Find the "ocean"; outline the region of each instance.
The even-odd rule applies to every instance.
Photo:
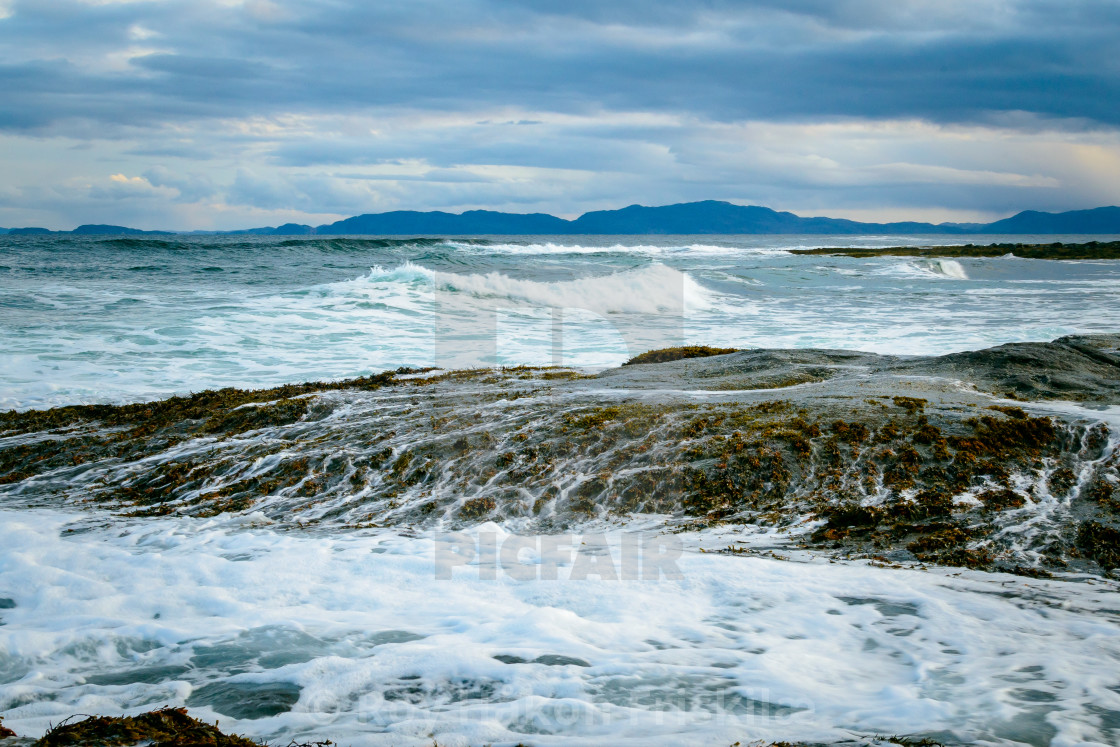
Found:
[[[648,349],[681,343],[740,348],[830,348],[903,356],[934,355],[1120,329],[1120,261],[1056,262],[1015,258],[857,258],[790,254],[796,248],[944,244],[949,238],[788,236],[371,238],[367,237],[0,237],[0,410],[143,401],[223,387],[260,387],[363,376],[398,369],[508,369],[488,390],[441,379],[430,396],[404,387],[355,393],[329,392],[290,421],[167,440],[153,453],[108,452],[0,484],[0,718],[20,735],[37,736],[72,714],[134,714],[171,704],[236,733],[275,742],[332,740],[341,745],[621,744],[728,745],[766,739],[837,742],[903,733],[953,744],[1116,744],[1120,739],[1120,597],[1115,579],[1082,571],[1055,578],[827,556],[796,542],[814,523],[686,526],[656,512],[538,519],[480,507],[476,523],[452,520],[472,504],[438,494],[441,485],[488,486],[491,455],[468,464],[467,443],[539,447],[533,427],[594,439],[594,399],[636,407],[659,396],[653,389],[599,389],[595,378],[557,395],[520,394],[521,366],[568,366],[576,377],[609,369]],[[161,485],[175,463],[206,470],[208,482],[189,495],[232,495],[225,487],[266,479],[297,463],[306,473],[257,505],[190,512],[125,511],[107,501],[120,486]],[[1116,473],[1120,406],[992,401],[1080,419],[1099,444],[1072,447],[1081,479]],[[1027,558],[1035,551],[1016,535],[1046,538],[1048,516],[1063,510],[1054,463],[1038,474],[1011,475],[1034,513],[1004,531],[1004,543]],[[624,450],[632,472],[644,457],[622,436],[589,456],[557,447],[548,475],[575,475],[573,497]],[[0,454],[51,454],[50,445],[87,431],[0,434]],[[452,480],[410,479],[426,452],[468,466]],[[654,542],[660,564],[652,577],[627,566],[629,542]],[[682,413],[712,402],[731,408],[741,391],[680,391]],[[541,473],[533,462],[505,492],[532,505]],[[1024,243],[1103,238],[1022,236]],[[947,400],[972,394],[941,381]],[[551,541],[571,548],[560,562]],[[390,468],[367,468],[374,453]],[[107,449],[120,426],[105,427]]]
[[[351,377],[403,366],[489,366],[554,363],[593,369],[618,365],[646,349],[684,343],[741,348],[842,348],[903,355],[947,353],[1018,341],[1046,341],[1066,334],[1120,330],[1120,266],[1115,262],[1058,262],[1007,257],[967,259],[854,258],[792,255],[791,248],[944,244],[950,237],[708,236],[662,237],[483,237],[463,239],[384,239],[357,237],[0,237],[0,357],[0,408],[18,409],[79,403],[136,401],[224,386],[257,387],[299,381]],[[1015,236],[1022,243],[1089,240],[1103,237]],[[1007,241],[1010,237],[969,236],[973,244]]]

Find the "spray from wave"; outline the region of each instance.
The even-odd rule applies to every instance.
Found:
[[[962,280],[968,280],[969,278],[967,273],[963,266],[957,261],[949,259],[934,259],[932,260],[926,260],[916,263],[919,267],[929,273],[951,279]]]
[[[718,256],[723,257],[749,255],[765,255],[788,254],[788,247],[739,247],[700,243],[675,245],[633,244],[596,245],[592,244],[562,244],[553,242],[533,243],[520,243],[513,242],[491,244],[483,247],[488,254],[504,254],[520,256],[537,255],[612,255],[622,254],[658,257],[691,256]],[[447,246],[463,250],[478,248],[477,244],[456,240],[447,242]]]
[[[441,296],[461,295],[474,300],[498,300],[519,305],[585,309],[599,314],[622,313],[657,314],[710,309],[713,303],[712,293],[687,274],[661,264],[655,263],[641,268],[604,275],[561,281],[539,281],[516,278],[500,272],[465,274],[441,272],[407,261],[393,268],[373,267],[368,275],[358,280],[334,284],[335,288],[352,288],[355,284],[387,291],[395,284],[406,284],[414,289],[418,285],[428,285]]]

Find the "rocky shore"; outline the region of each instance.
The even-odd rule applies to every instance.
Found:
[[[1120,259],[1120,241],[1105,242],[1092,241],[1083,243],[1071,243],[1053,242],[1048,244],[998,243],[983,245],[926,246],[918,247],[908,246],[873,248],[822,248],[790,250],[793,254],[816,255],[842,255],[860,258],[889,256],[926,257],[997,257],[1009,255],[1022,258],[1054,260],[1109,260]]]
[[[406,370],[342,382],[304,384],[257,391],[225,390],[143,404],[86,406],[0,414],[0,497],[9,507],[76,503],[115,512],[117,522],[169,515],[212,516],[237,512],[292,529],[455,526],[495,520],[514,531],[551,532],[653,516],[667,532],[733,525],[762,530],[789,544],[845,558],[872,558],[882,563],[930,563],[1041,575],[1066,572],[1103,574],[1120,565],[1120,424],[1120,335],[1095,335],[932,357],[905,357],[832,350],[671,351],[594,375],[566,369],[518,369],[441,372]],[[103,510],[90,513],[92,523],[107,521]]]
[[[0,725],[0,747],[141,747],[261,747],[261,743],[223,732],[215,726],[191,717],[184,708],[165,708],[131,717],[116,717],[94,716],[71,720],[56,727],[38,740],[22,739]],[[833,743],[829,747],[940,747],[939,743],[928,739],[914,739],[898,736],[879,736]],[[755,741],[751,743],[755,747],[826,747],[822,745],[788,742],[764,743]],[[330,740],[307,743],[289,743],[284,747],[330,747],[336,744]],[[728,747],[743,747],[743,743],[736,742]],[[517,747],[529,747],[520,743]]]

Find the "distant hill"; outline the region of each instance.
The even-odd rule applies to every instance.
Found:
[[[656,207],[633,205],[621,209],[589,212],[572,221],[545,214],[514,214],[489,211],[469,211],[462,213],[400,211],[358,216],[315,228],[315,234],[415,235],[422,234],[464,235],[483,234],[514,235],[619,234],[820,234],[843,235],[876,234],[954,234],[1019,233],[1048,234],[1120,234],[1120,208],[1110,207],[1056,214],[1029,211],[991,224],[924,223],[916,222],[870,223],[824,217],[803,217],[758,206],[742,206],[720,201],[704,201]]]
[[[266,227],[249,229],[234,231],[220,232],[229,235],[268,235],[272,236],[291,235],[310,235],[315,233],[316,229],[308,225],[289,223],[276,227]]]
[[[1076,233],[1089,234],[1113,234],[1120,233],[1120,208],[1115,206],[1073,211],[1055,214],[1033,211],[1024,211],[1012,217],[989,224],[985,228],[984,233],[1025,234]]]
[[[390,235],[440,234],[463,235],[486,234],[509,235],[632,234],[766,234],[782,233],[855,234],[873,232],[964,232],[960,227],[913,223],[899,224],[869,224],[840,219],[822,218],[803,218],[787,212],[778,212],[765,207],[741,206],[719,201],[704,201],[657,207],[634,205],[617,210],[589,212],[572,221],[545,214],[516,214],[477,210],[461,213],[401,211],[358,216],[315,228],[315,234],[357,234]]]
[[[316,228],[315,234],[366,234],[389,235],[414,234],[459,234],[463,235],[484,234],[567,234],[580,232],[572,230],[572,222],[546,214],[516,214],[479,210],[475,210],[457,214],[439,212],[396,211],[386,213],[361,215]]]
[[[149,231],[126,227],[113,225],[97,224],[86,224],[80,226],[69,232],[73,235],[135,235],[158,234],[167,234],[167,231]]]
[[[312,234],[316,231],[312,226],[301,224],[288,223],[271,230],[270,235],[308,235]]]
[[[704,201],[658,207],[630,206],[619,210],[588,212],[570,224],[572,233],[613,234],[839,234],[890,233],[963,233],[964,229],[956,224],[900,223],[867,223],[823,217],[803,217],[758,206],[741,206],[719,201]]]
[[[278,226],[219,232],[192,232],[228,235],[304,236],[309,235],[542,235],[613,234],[617,235],[714,234],[904,235],[927,234],[971,235],[976,234],[1120,234],[1120,206],[1055,213],[1028,211],[989,224],[929,223],[912,222],[872,223],[825,217],[804,217],[759,206],[743,206],[721,201],[705,201],[654,207],[632,205],[621,209],[588,212],[572,221],[542,213],[527,214],[474,210],[458,214],[439,211],[398,211],[360,215],[317,227],[291,223]],[[168,233],[108,225],[83,225],[68,233],[76,235],[123,235]],[[33,235],[54,233],[44,228],[6,228],[9,235]]]
[[[112,235],[132,235],[167,234],[172,233],[167,231],[149,231],[121,226],[101,224],[84,224],[70,231],[52,231],[48,229],[39,227],[13,228],[2,231],[10,235],[46,235],[50,234],[107,236]]]

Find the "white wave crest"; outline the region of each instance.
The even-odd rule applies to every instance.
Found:
[[[968,280],[969,278],[964,268],[958,261],[947,259],[933,259],[919,262],[918,266],[922,269],[930,273],[953,279],[964,280]]]
[[[477,299],[499,299],[535,306],[584,309],[598,313],[635,313],[658,314],[709,309],[712,305],[711,292],[687,274],[658,263],[608,275],[587,277],[569,281],[539,281],[516,278],[500,272],[480,274],[463,274],[438,272],[417,264],[406,262],[393,269],[374,267],[360,282],[364,285],[379,286],[398,283],[413,285],[419,283],[430,284],[437,294],[461,294]]]
[[[653,256],[678,256],[683,255],[714,256],[734,256],[760,254],[788,254],[787,248],[761,247],[734,247],[704,244],[672,245],[661,245],[645,244],[629,245],[617,244],[606,246],[571,244],[561,244],[550,242],[528,244],[506,243],[481,246],[450,241],[447,245],[463,250],[471,250],[491,254],[497,253],[518,255],[623,253]]]
[[[364,282],[406,282],[410,283],[419,281],[432,282],[436,276],[436,272],[407,260],[402,264],[389,270],[380,266],[373,266],[368,275],[364,278]]]
[[[663,313],[708,307],[708,291],[686,274],[660,264],[654,264],[643,268],[602,276],[583,278],[571,281],[542,282],[512,278],[500,273],[481,275],[442,275],[439,280],[444,288],[469,293],[477,297],[502,297],[535,305],[585,309],[599,313]]]

